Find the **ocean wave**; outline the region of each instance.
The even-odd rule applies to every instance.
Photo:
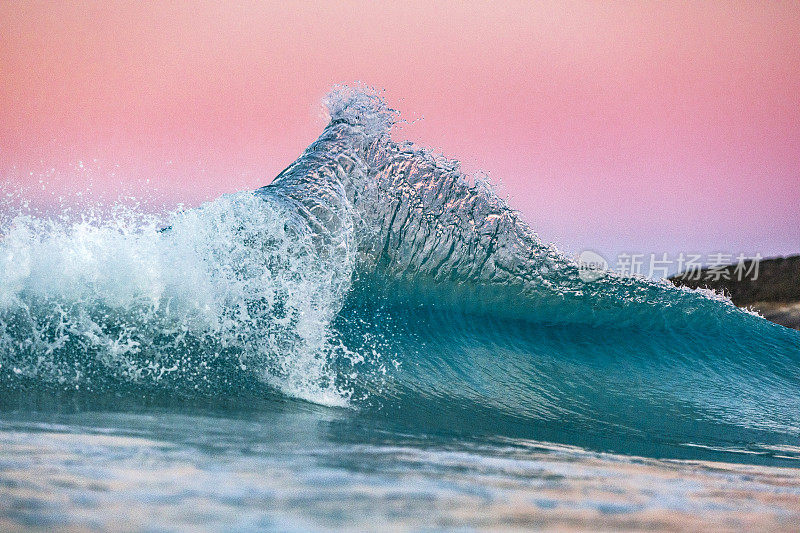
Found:
[[[799,435],[800,335],[738,309],[722,295],[673,287],[669,282],[599,273],[587,279],[573,260],[543,242],[485,180],[464,175],[457,162],[410,143],[393,142],[390,134],[398,115],[374,91],[341,87],[325,99],[332,119],[317,141],[271,183],[256,191],[227,195],[194,209],[155,217],[119,208],[109,217],[90,217],[74,222],[5,213],[0,244],[0,384],[13,389],[26,384],[107,391],[123,385],[180,395],[234,395],[262,386],[287,397],[387,414],[410,425],[527,436],[532,431],[598,436],[621,433],[657,440],[720,446],[715,434],[780,446]]]

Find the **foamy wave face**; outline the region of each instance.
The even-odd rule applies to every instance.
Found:
[[[322,243],[301,217],[277,199],[263,199],[242,192],[170,217],[168,230],[161,231],[158,219],[118,211],[113,217],[70,224],[20,216],[14,219],[0,244],[0,370],[41,380],[85,386],[108,374],[126,382],[165,383],[197,389],[219,386],[218,379],[233,380],[230,370],[242,375],[254,375],[289,395],[327,404],[345,404],[348,397],[329,368],[336,349],[329,341],[328,324],[338,310],[350,283],[352,264],[346,227]]]

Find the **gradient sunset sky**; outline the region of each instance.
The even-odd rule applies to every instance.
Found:
[[[502,181],[505,193],[543,238],[572,253],[588,247],[610,256],[619,252],[743,252],[770,255],[800,253],[800,4],[793,2],[629,2],[443,2],[383,3],[338,1],[318,3],[271,2],[231,3],[3,2],[0,6],[0,187],[29,187],[41,202],[91,187],[99,194],[141,193],[148,186],[170,202],[194,205],[223,193],[263,186],[302,152],[326,123],[319,101],[334,84],[359,81],[385,91],[385,98],[411,122],[395,134],[436,149]]]

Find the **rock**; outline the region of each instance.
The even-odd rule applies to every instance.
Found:
[[[800,330],[800,255],[768,259],[762,259],[757,266],[748,261],[737,272],[735,264],[720,268],[706,268],[698,272],[684,272],[669,279],[675,284],[694,288],[703,287],[712,289],[725,294],[738,306],[754,309],[767,319],[784,326]],[[749,272],[749,275],[740,276],[738,272]]]

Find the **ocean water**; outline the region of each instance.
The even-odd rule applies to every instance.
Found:
[[[457,162],[389,137],[397,115],[372,91],[342,87],[326,98],[332,120],[314,144],[265,188],[225,196],[194,209],[155,215],[120,206],[107,211],[39,217],[5,206],[0,223],[0,529],[137,530],[519,529],[536,528],[633,529],[797,529],[800,513],[800,334],[737,308],[721,295],[673,287],[669,282],[581,271],[574,261],[546,243],[481,179],[463,175]]]

